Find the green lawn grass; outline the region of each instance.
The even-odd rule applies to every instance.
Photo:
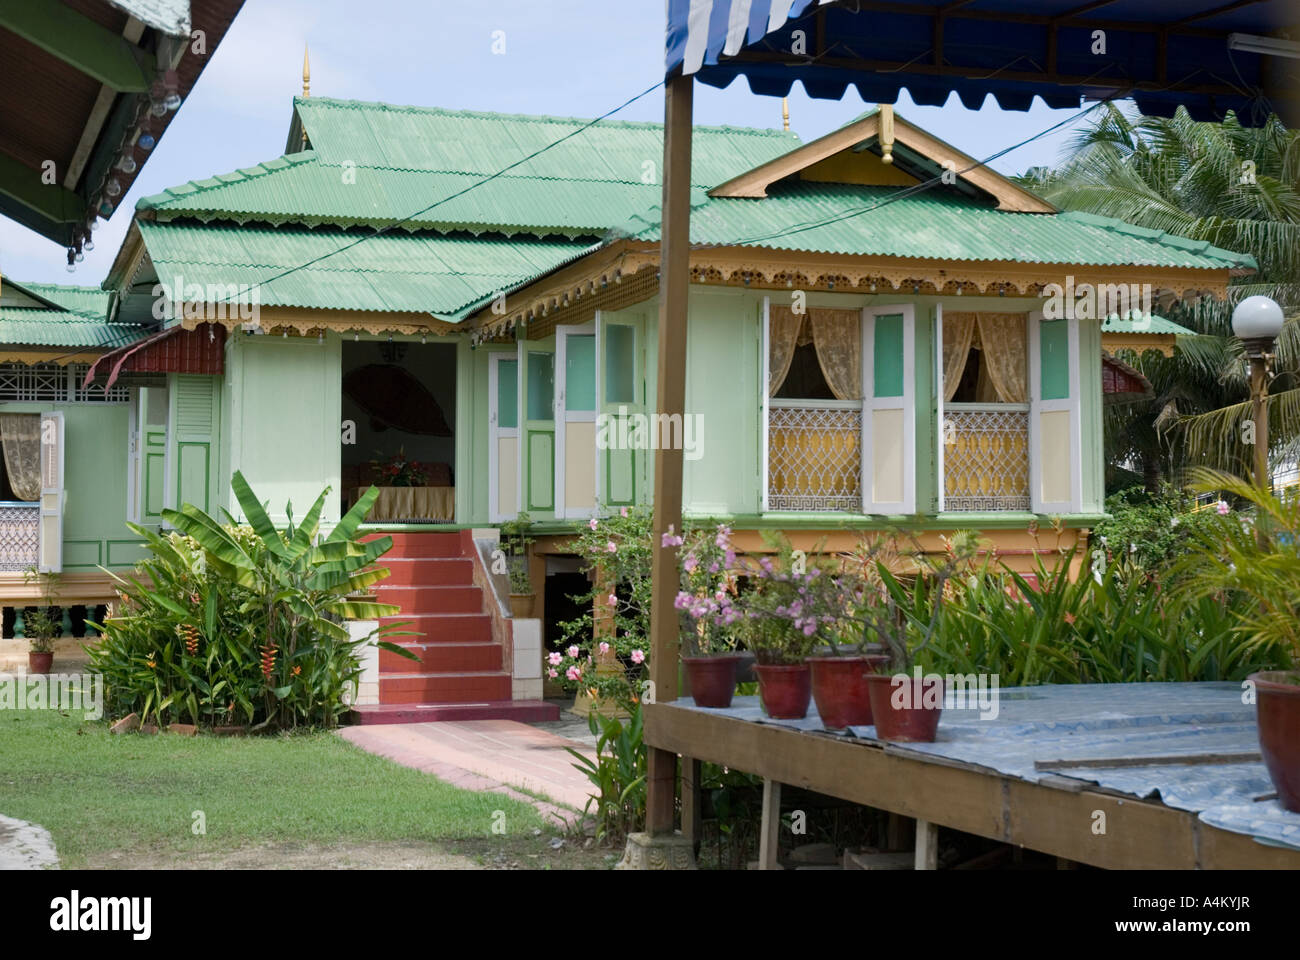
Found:
[[[37,823],[50,830],[64,867],[79,867],[112,851],[158,850],[182,858],[187,851],[210,853],[258,843],[425,842],[493,836],[494,811],[504,811],[504,831],[516,837],[544,825],[535,808],[495,793],[477,793],[456,788],[423,773],[364,752],[328,731],[272,737],[223,738],[108,734],[107,725],[49,711],[0,711],[0,813]],[[204,811],[206,835],[193,834],[194,811]]]

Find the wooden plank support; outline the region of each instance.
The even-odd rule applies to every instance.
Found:
[[[778,858],[779,836],[781,821],[781,782],[764,778],[761,814],[759,865],[759,870],[774,870],[781,869]]]
[[[658,328],[658,373],[656,413],[671,417],[684,415],[689,263],[690,188],[693,78],[686,76],[675,76],[665,82],[665,107],[661,245],[660,313]],[[664,536],[681,531],[682,519],[683,450],[671,448],[657,451],[654,460],[651,587],[651,649],[650,676],[655,703],[676,700],[678,676],[678,614],[673,604],[679,583],[676,549],[662,546]],[[666,752],[651,748],[648,752],[647,832],[652,836],[672,834],[674,825],[676,751]]]
[[[130,43],[124,38],[56,0],[24,0],[0,5],[0,25],[101,83],[119,92],[143,93],[150,89],[155,71],[154,56]]]
[[[0,151],[0,192],[47,219],[56,223],[79,223],[85,219],[85,203],[78,194],[58,183],[43,183],[42,171],[32,168]]]
[[[931,763],[922,755],[887,751],[868,744],[746,721],[671,704],[658,703],[645,705],[645,740],[650,746],[742,770],[781,783],[1089,865],[1119,869],[1300,869],[1300,851],[1263,845],[1246,836],[1202,824],[1193,813],[1167,807],[1162,803],[1087,789],[1064,790],[954,763]]]
[[[915,857],[915,870],[937,870],[938,854],[938,825],[928,821],[917,819],[916,824]]]

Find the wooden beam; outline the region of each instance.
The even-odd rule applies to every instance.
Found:
[[[915,856],[915,870],[937,870],[938,848],[938,825],[918,818],[916,823]]]
[[[662,207],[660,309],[658,329],[658,374],[656,413],[669,416],[684,416],[690,241],[689,229],[693,78],[678,75],[666,80]],[[679,668],[678,643],[679,620],[674,602],[679,583],[676,549],[663,546],[664,538],[682,531],[683,450],[672,448],[658,451],[654,459],[651,588],[651,650],[650,675],[656,703],[676,700]],[[647,831],[652,837],[672,833],[674,825],[676,754],[650,748],[648,754]]]
[[[108,117],[110,109],[117,94],[113,88],[107,85],[102,85],[82,133],[72,159],[63,179],[63,185],[69,189],[75,190],[81,174]],[[133,17],[129,17],[122,31],[123,37],[132,45],[137,44],[143,34],[144,24]]]
[[[85,203],[79,195],[58,183],[43,183],[41,171],[33,169],[0,151],[0,192],[54,223],[79,223],[85,218]]]
[[[129,43],[126,39],[56,0],[26,0],[0,5],[0,25],[91,77],[119,92],[145,92],[150,89],[155,71],[154,56]]]
[[[759,863],[759,870],[775,870],[780,869],[778,854],[781,819],[781,783],[770,779],[764,779],[761,812]]]

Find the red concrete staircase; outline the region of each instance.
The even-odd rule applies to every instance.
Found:
[[[421,722],[439,720],[512,719],[527,722],[559,719],[559,707],[541,700],[512,700],[512,673],[503,633],[511,629],[508,621],[490,614],[487,604],[495,602],[475,580],[476,553],[470,530],[454,532],[392,533],[393,548],[378,561],[391,570],[391,576],[372,587],[379,602],[398,605],[402,613],[381,619],[381,624],[404,624],[398,628],[420,635],[388,638],[420,656],[419,663],[382,649],[379,654],[379,705],[360,705],[352,710],[354,721],[364,724]]]

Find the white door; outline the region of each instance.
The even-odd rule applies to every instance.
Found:
[[[1081,445],[1078,319],[1045,320],[1041,311],[1029,315],[1030,425],[1030,462],[1031,508],[1035,514],[1052,515],[1075,513],[1081,511]]]
[[[568,519],[595,516],[597,503],[597,466],[596,443],[597,387],[596,323],[556,326],[556,367],[557,381],[555,394],[556,456],[556,516]]]
[[[518,392],[518,359],[515,354],[498,352],[489,357],[489,515],[491,522],[500,522],[511,519],[518,513],[518,417],[519,413]]]
[[[863,312],[862,490],[863,512],[871,514],[902,515],[915,513],[915,483],[914,310],[911,304],[865,308]]]
[[[43,572],[60,572],[62,568],[62,534],[65,497],[64,481],[65,427],[63,413],[59,411],[41,413],[40,471],[41,477],[38,571]]]
[[[945,509],[945,482],[944,461],[945,449],[951,439],[955,444],[955,434],[951,434],[947,426],[944,413],[945,392],[945,372],[943,358],[943,316],[941,303],[934,306],[933,336],[934,372],[931,379],[934,386],[936,459],[936,513],[943,513]]]

